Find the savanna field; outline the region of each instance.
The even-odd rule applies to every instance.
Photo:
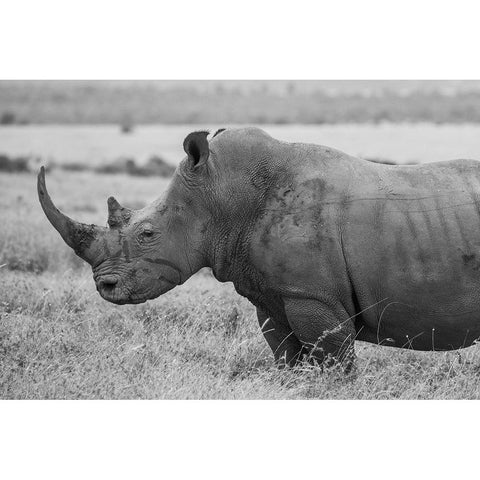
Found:
[[[36,176],[32,170],[18,173],[0,172],[0,399],[69,399],[157,398],[162,399],[399,399],[443,399],[480,398],[480,351],[478,346],[455,352],[418,352],[375,346],[357,342],[357,365],[353,372],[345,376],[339,367],[324,371],[310,365],[280,372],[273,364],[273,357],[260,332],[253,307],[236,293],[232,285],[218,283],[208,270],[201,271],[183,285],[155,300],[139,305],[118,306],[105,302],[96,292],[90,268],[67,247],[43,214],[36,195]],[[444,127],[424,126],[424,130],[400,125],[396,136],[394,127],[375,126],[380,143],[372,147],[375,130],[369,133],[350,126],[341,131],[284,127],[284,139],[280,127],[271,133],[284,140],[315,141],[346,150],[349,154],[392,158],[397,161],[433,160],[432,150],[440,152],[448,158],[467,156],[480,159],[479,128],[474,126]],[[60,209],[77,220],[105,225],[107,212],[106,198],[113,194],[125,206],[139,208],[162,194],[169,180],[158,176],[141,176],[64,170],[54,167],[47,175],[47,185],[54,201]],[[13,155],[35,154],[44,160],[53,157],[58,161],[73,144],[49,139],[42,144],[42,130],[36,147],[27,144],[5,127],[0,133],[0,151]],[[181,159],[181,140],[193,127],[176,127],[174,140],[152,142],[152,151],[135,152],[136,144],[146,145],[134,136],[121,141],[129,143],[122,152],[139,158],[144,154],[162,153],[173,164]],[[79,145],[88,146],[86,156],[102,160],[117,155],[83,133]],[[82,152],[72,147],[71,162],[83,161]],[[433,148],[428,150],[422,138],[432,142]],[[413,141],[406,142],[405,128]],[[452,143],[461,138],[462,145]]]

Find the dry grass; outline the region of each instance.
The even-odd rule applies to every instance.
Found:
[[[0,270],[0,398],[351,398],[374,399],[409,398],[479,398],[480,353],[477,347],[450,353],[423,353],[357,343],[358,358],[356,371],[346,376],[335,368],[323,373],[317,368],[307,366],[289,371],[278,371],[273,364],[271,354],[259,331],[253,308],[247,301],[237,295],[231,285],[218,284],[206,270],[201,272],[184,285],[155,300],[139,306],[116,306],[105,302],[96,293],[89,269],[71,253],[44,218],[35,196],[35,178],[28,174],[1,174],[0,179]],[[80,220],[104,224],[106,215],[105,198],[113,192],[122,203],[138,206],[158,196],[167,184],[164,180],[61,172],[57,171],[48,177],[51,194],[60,207]]]

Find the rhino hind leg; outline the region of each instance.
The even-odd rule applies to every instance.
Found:
[[[342,306],[330,306],[313,299],[302,299],[284,298],[285,311],[291,328],[295,335],[308,351],[307,359],[310,363],[328,366],[339,363],[347,374],[352,368],[355,360],[354,343],[356,333],[354,323]]]
[[[261,309],[257,307],[257,316],[262,333],[273,353],[276,362],[279,368],[293,367],[299,363],[307,352],[304,347],[294,334],[290,327],[284,322],[280,322],[269,315]]]

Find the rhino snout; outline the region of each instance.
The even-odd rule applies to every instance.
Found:
[[[102,288],[102,287],[106,288],[110,288],[115,286],[118,282],[118,277],[114,275],[103,275],[96,278],[96,282],[98,286],[98,287]]]

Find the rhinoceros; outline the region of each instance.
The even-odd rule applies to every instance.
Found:
[[[103,298],[117,304],[138,303],[153,299],[181,284],[201,268],[209,266],[219,282],[233,282],[236,291],[255,305],[260,327],[279,367],[293,366],[307,358],[320,364],[334,360],[353,362],[355,340],[418,350],[445,350],[471,346],[480,335],[480,163],[469,159],[410,166],[376,164],[321,145],[280,142],[258,128],[220,129],[212,137],[207,131],[191,132],[182,143],[187,157],[180,163],[164,196],[142,209],[133,211],[120,205],[112,196],[108,200],[108,228],[76,222],[57,210],[47,192],[43,167],[38,178],[38,195],[45,214],[67,244],[92,267],[96,287]]]

